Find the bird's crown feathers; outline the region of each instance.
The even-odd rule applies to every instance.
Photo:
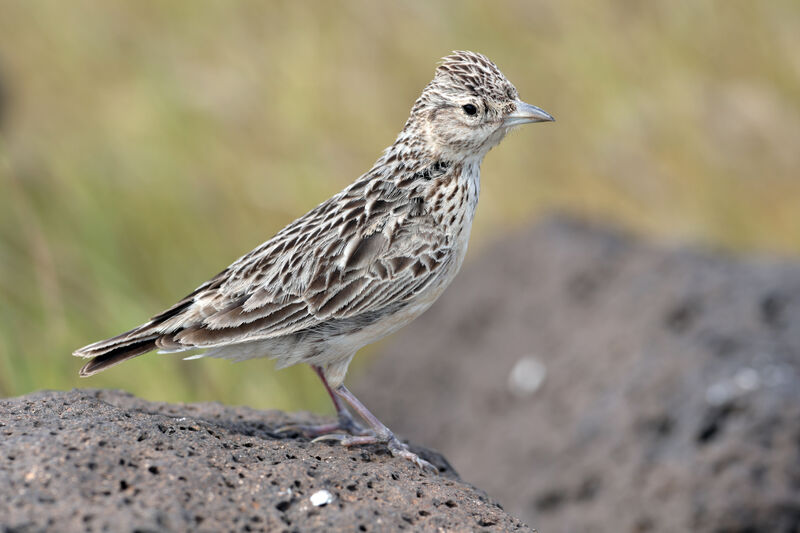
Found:
[[[455,51],[443,58],[436,70],[434,80],[430,83],[431,88],[444,92],[466,92],[475,96],[500,102],[509,100],[513,101],[518,97],[517,90],[493,62],[482,54],[469,51]]]

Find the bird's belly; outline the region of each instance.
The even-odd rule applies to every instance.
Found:
[[[328,352],[350,354],[369,344],[373,343],[395,332],[410,323],[428,309],[444,290],[444,285],[427,291],[416,300],[393,313],[388,314],[379,320],[357,330],[348,332],[342,335],[334,336],[327,340]]]

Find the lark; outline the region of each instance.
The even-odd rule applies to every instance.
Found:
[[[292,428],[313,438],[337,440],[343,445],[385,444],[392,455],[410,460],[423,468],[436,469],[412,452],[347,389],[343,381],[355,352],[408,324],[428,309],[454,279],[465,257],[480,190],[480,165],[485,155],[517,125],[554,120],[548,113],[519,99],[518,92],[493,62],[482,54],[459,50],[442,59],[432,80],[417,99],[400,134],[367,172],[345,189],[302,216],[166,310],[130,331],[76,350],[73,355],[91,359],[80,371],[80,376],[89,376],[132,358],[157,349],[160,353],[193,352],[187,359],[211,357],[241,360],[263,357],[275,358],[278,368],[306,362],[317,372],[337,411],[337,423]],[[355,421],[347,405],[369,426]]]

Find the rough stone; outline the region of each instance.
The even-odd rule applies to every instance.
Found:
[[[507,514],[483,492],[461,481],[444,458],[432,451],[411,447],[440,469],[440,475],[426,473],[405,460],[393,458],[379,446],[345,449],[337,445],[275,435],[275,429],[289,423],[320,422],[309,414],[292,415],[211,404],[177,405],[147,402],[118,391],[76,390],[69,392],[43,392],[0,401],[0,532],[139,531],[369,531],[427,530],[462,531],[531,531],[523,523]]]
[[[650,246],[616,231],[557,217],[496,244],[467,266],[431,310],[396,336],[352,389],[387,425],[414,440],[441,449],[466,479],[486,489],[513,513],[545,532],[800,532],[800,264],[793,260],[765,257],[741,257],[684,246]]]

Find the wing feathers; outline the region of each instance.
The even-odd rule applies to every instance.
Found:
[[[320,326],[330,319],[352,319],[409,301],[442,276],[441,269],[448,264],[453,253],[449,238],[435,221],[429,220],[411,192],[401,194],[397,189],[377,190],[372,183],[364,193],[365,183],[357,183],[289,225],[272,239],[246,255],[173,306],[140,327],[118,336],[77,350],[74,355],[94,358],[81,370],[81,375],[89,375],[156,348],[166,351],[179,351],[197,347],[214,347],[251,340],[285,336]]]

